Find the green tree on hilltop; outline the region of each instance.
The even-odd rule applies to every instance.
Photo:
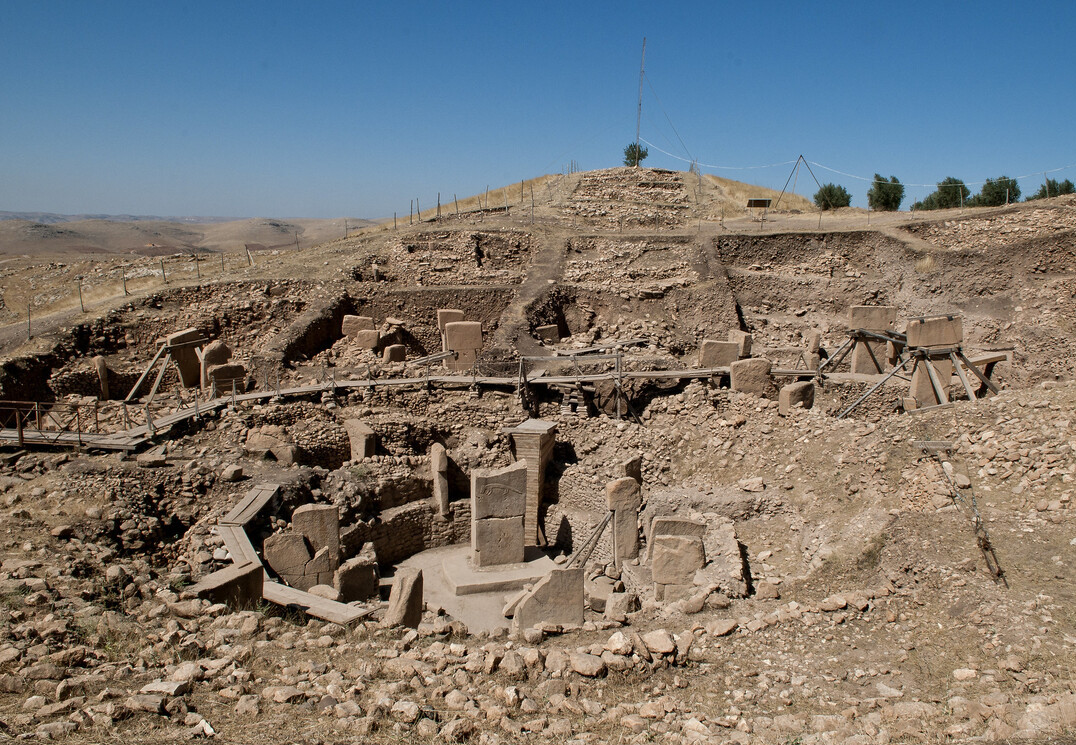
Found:
[[[831,183],[825,183],[815,194],[813,199],[816,206],[823,210],[835,209],[842,207],[848,207],[851,202],[851,196],[847,190],[842,186]]]
[[[1076,187],[1071,180],[1067,179],[1059,183],[1056,179],[1047,179],[1047,182],[1039,187],[1038,191],[1027,197],[1027,201],[1068,194],[1076,193]]]
[[[641,146],[636,143],[632,143],[624,148],[624,166],[638,166],[642,160],[649,156],[647,148]]]
[[[1021,193],[1019,186],[1015,179],[1005,176],[986,180],[980,192],[969,202],[973,206],[999,206],[1018,201]]]
[[[944,209],[962,206],[970,195],[970,191],[961,179],[953,177],[948,177],[937,183],[937,190],[920,202],[915,203],[913,208],[917,210],[925,210]]]
[[[867,194],[870,208],[877,211],[895,211],[899,209],[904,197],[904,186],[894,175],[887,181],[881,174],[875,173],[873,183]]]

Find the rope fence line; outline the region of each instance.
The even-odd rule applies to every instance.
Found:
[[[693,163],[699,167],[720,170],[756,170],[790,165],[796,163],[798,159],[794,159],[776,163],[752,166],[727,166],[710,164],[693,161],[666,151],[644,138],[640,138],[641,142],[663,154],[686,163]],[[809,164],[839,175],[872,184],[890,184],[891,182],[853,174],[830,167],[815,161],[807,160]],[[1007,177],[1017,181],[1076,168],[1076,162],[1063,166],[1040,170],[1031,173],[1013,177]],[[939,182],[929,183],[900,182],[904,186],[927,188],[935,188],[939,187]],[[981,181],[960,181],[966,186],[980,186],[993,179],[985,179]]]

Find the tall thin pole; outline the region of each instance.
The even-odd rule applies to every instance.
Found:
[[[636,133],[635,144],[634,163],[635,167],[639,167],[639,155],[642,102],[644,72],[646,39],[644,36],[643,42],[640,69],[640,76]]]

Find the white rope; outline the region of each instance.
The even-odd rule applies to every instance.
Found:
[[[724,166],[701,163],[697,163],[698,166],[706,168],[728,170],[751,170],[790,165],[796,162],[796,159],[772,164],[755,166]],[[666,151],[641,137],[640,141],[649,146],[668,156],[681,161],[689,163],[696,162],[673,154]]]

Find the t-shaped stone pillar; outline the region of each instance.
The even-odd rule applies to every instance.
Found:
[[[525,545],[537,545],[545,542],[538,521],[539,510],[544,489],[544,479],[546,467],[551,459],[555,441],[556,427],[554,423],[536,419],[529,419],[514,427],[505,429],[504,432],[512,436],[517,458],[527,460],[526,510],[524,518]]]
[[[613,513],[612,527],[614,563],[618,566],[624,561],[636,558],[639,552],[638,516],[641,505],[641,491],[639,482],[629,476],[608,483],[606,487],[607,506]]]

